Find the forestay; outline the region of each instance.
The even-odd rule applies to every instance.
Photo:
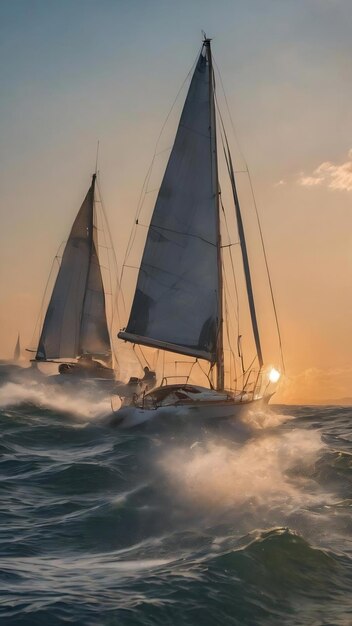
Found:
[[[217,178],[213,175],[215,166],[211,124],[213,91],[210,82],[211,70],[205,45],[196,66],[182,113],[174,144],[159,192],[149,229],[139,273],[135,295],[127,328],[119,334],[120,338],[136,343],[158,347],[215,362],[219,316],[218,229],[217,200]]]

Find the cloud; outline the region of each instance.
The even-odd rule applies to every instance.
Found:
[[[286,181],[282,179],[280,180],[276,183],[275,182],[274,186],[277,187],[281,186],[286,185]]]
[[[328,161],[322,163],[315,169],[311,175],[305,175],[302,171],[300,174],[298,180],[298,184],[309,187],[323,185],[330,189],[337,190],[352,191],[352,149],[350,149],[348,153],[347,160],[343,163],[339,165]]]

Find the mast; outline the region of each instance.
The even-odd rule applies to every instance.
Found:
[[[99,258],[95,202],[95,191],[97,171],[92,176],[89,218],[87,224],[88,262],[88,267],[84,287],[84,292],[79,324],[78,356],[88,353],[100,358],[111,360],[111,346],[109,333],[107,324],[105,294]]]
[[[216,120],[214,94],[214,80],[210,39],[204,37],[204,44],[208,58],[209,78],[209,92],[210,114],[210,136],[212,160],[212,169],[211,173],[212,179],[212,187],[214,192],[216,208],[217,222],[217,254],[218,276],[218,327],[216,351],[216,374],[217,372],[216,389],[221,392],[224,388],[224,361],[223,338],[223,286],[222,265],[221,242],[220,215],[218,170],[217,151],[216,126]]]
[[[263,359],[256,312],[253,291],[248,255],[243,223],[240,206],[236,185],[233,167],[231,155],[226,135],[225,136],[227,154],[225,153],[233,193],[240,244],[241,248],[245,279],[249,305],[251,319],[253,332],[260,370],[263,365]]]

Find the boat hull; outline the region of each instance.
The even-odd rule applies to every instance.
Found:
[[[192,421],[201,420],[202,422],[217,423],[222,420],[235,420],[243,418],[250,411],[263,410],[267,405],[271,396],[269,395],[262,398],[244,402],[231,401],[227,401],[188,403],[181,403],[178,405],[160,406],[155,408],[147,408],[132,406],[125,406],[116,411],[109,418],[107,423],[111,426],[121,428],[132,428],[153,421],[161,419],[164,421],[177,419],[181,417]]]
[[[92,367],[82,366],[78,363],[71,364],[65,363],[59,364],[59,372],[60,376],[71,379],[73,378],[81,380],[115,380],[115,374],[113,369],[102,367]]]
[[[93,394],[97,392],[109,395],[115,393],[115,388],[118,382],[114,379],[108,379],[88,377],[70,376],[65,376],[60,374],[45,376],[45,383],[51,385],[59,386],[63,389],[67,390],[67,392],[74,393],[78,391],[85,393],[85,392]]]

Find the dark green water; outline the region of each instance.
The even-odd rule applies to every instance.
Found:
[[[120,432],[102,425],[101,416],[110,409],[108,401],[73,393],[37,381],[3,379],[0,388],[0,474],[1,478],[0,521],[0,623],[6,626],[48,626],[65,625],[104,626],[131,625],[342,626],[352,625],[352,451],[351,408],[331,407],[274,407],[265,414],[251,414],[244,423],[223,425],[215,430],[185,419],[176,424],[150,425],[141,430]]]

